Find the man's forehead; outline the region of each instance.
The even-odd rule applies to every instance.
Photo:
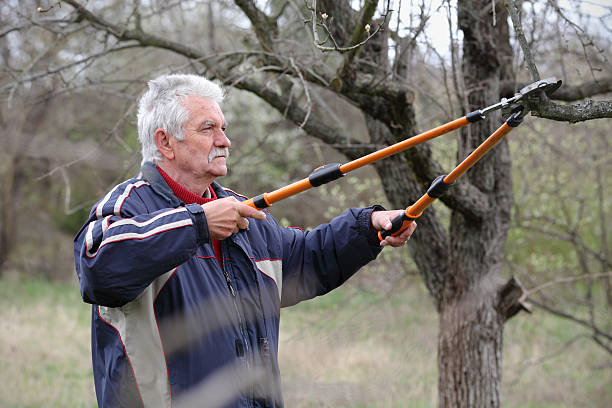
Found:
[[[216,101],[212,99],[203,97],[196,95],[189,95],[182,98],[182,104],[190,113],[193,118],[205,116],[209,119],[214,120],[219,120],[224,121],[224,116],[220,107]]]
[[[181,98],[181,101],[184,106],[201,106],[213,108],[220,109],[218,103],[213,99],[204,97],[197,95],[186,95]]]

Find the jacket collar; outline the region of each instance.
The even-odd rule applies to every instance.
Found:
[[[187,205],[183,201],[176,197],[172,190],[157,169],[155,164],[151,162],[146,162],[142,164],[140,176],[143,180],[147,181],[155,192],[162,197],[174,208]],[[246,248],[250,247],[244,235],[245,234],[232,234],[231,239],[249,258],[249,253]],[[218,198],[223,198],[230,195],[222,186],[215,182],[213,182],[212,187]]]
[[[155,164],[151,162],[144,162],[141,168],[141,173],[142,179],[148,182],[153,190],[159,195],[163,197],[172,207],[185,206],[184,202],[175,196],[173,192],[157,169]],[[212,187],[218,198],[222,198],[228,196],[228,193],[217,183],[213,181]]]

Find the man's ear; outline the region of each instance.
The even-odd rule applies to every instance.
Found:
[[[172,144],[170,140],[172,136],[170,135],[162,129],[158,128],[155,132],[154,137],[155,143],[158,149],[162,156],[169,160],[174,159],[175,155]]]

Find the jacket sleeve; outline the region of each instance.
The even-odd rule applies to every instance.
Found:
[[[185,262],[194,255],[198,246],[209,241],[208,230],[204,213],[201,206],[194,204],[183,207],[163,209],[148,213],[143,201],[135,194],[120,196],[121,188],[115,194],[111,193],[95,206],[86,224],[81,228],[74,241],[74,253],[76,270],[80,283],[81,293],[85,302],[112,307],[121,306],[137,297],[154,279]]]
[[[283,248],[282,271],[282,285],[281,306],[290,306],[307,299],[324,294],[338,287],[354,274],[360,268],[377,257],[382,249],[370,224],[371,212],[383,208],[379,206],[359,209],[350,209],[327,224],[323,224],[311,231],[304,231],[293,228],[282,228],[282,244]]]

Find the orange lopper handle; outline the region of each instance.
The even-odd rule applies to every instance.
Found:
[[[416,202],[412,206],[408,207],[402,215],[395,217],[392,221],[392,228],[388,230],[379,231],[378,236],[381,241],[390,236],[396,236],[402,233],[414,220],[420,216],[425,209],[445,192],[454,184],[457,179],[461,176],[507,135],[507,134],[521,123],[523,119],[521,110],[512,115],[490,136],[456,167],[452,172],[445,176],[441,176],[436,179],[425,194]]]
[[[265,193],[245,201],[242,203],[257,209],[262,209],[270,206],[274,203],[336,179],[351,171],[385,158],[432,139],[485,118],[479,110],[467,115],[397,143],[342,165],[338,164],[331,164],[323,166],[315,170],[309,177],[281,188],[270,193]]]

